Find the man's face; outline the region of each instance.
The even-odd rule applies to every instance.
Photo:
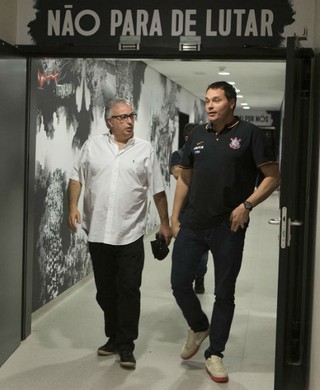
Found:
[[[235,103],[234,98],[228,101],[226,97],[223,89],[217,88],[219,89],[209,89],[206,94],[205,102],[205,106],[208,117],[208,120],[214,123],[219,124],[219,123],[224,124],[229,122],[232,120]]]
[[[126,143],[129,139],[133,137],[134,133],[134,127],[135,115],[132,110],[131,106],[124,103],[119,103],[114,105],[112,109],[112,118],[107,119],[107,124],[113,135],[116,141]],[[126,115],[127,117],[121,119],[121,115]]]

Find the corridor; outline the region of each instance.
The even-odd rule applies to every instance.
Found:
[[[229,373],[230,382],[226,384],[218,384],[213,382],[205,371],[203,352],[207,346],[205,341],[198,354],[189,361],[182,361],[179,354],[186,336],[187,326],[172,296],[169,280],[170,272],[171,254],[163,261],[153,260],[149,242],[154,235],[145,238],[146,261],[143,275],[142,294],[142,313],[140,323],[140,336],[136,343],[135,356],[137,360],[137,367],[133,372],[120,368],[118,356],[101,357],[96,354],[96,349],[105,342],[102,313],[95,300],[95,286],[91,275],[47,305],[33,314],[32,333],[3,365],[0,369],[0,389],[5,390],[165,390],[205,390],[209,389],[242,390],[273,390],[278,256],[278,227],[268,224],[268,219],[279,217],[278,202],[278,195],[276,191],[269,199],[252,211],[250,225],[247,234],[243,264],[238,281],[236,293],[236,310],[229,341],[225,353],[224,364]],[[213,273],[212,259],[209,255],[209,266],[205,281],[206,293],[199,296],[205,312],[210,316],[212,307]]]

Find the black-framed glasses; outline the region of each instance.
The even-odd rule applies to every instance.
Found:
[[[114,115],[110,118],[117,119],[122,123],[128,120],[129,117],[132,120],[136,120],[137,116],[137,114],[133,112],[129,114]]]

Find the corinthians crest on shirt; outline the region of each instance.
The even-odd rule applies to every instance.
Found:
[[[237,138],[230,138],[231,142],[229,143],[229,147],[235,150],[240,149],[241,145],[241,141],[242,141],[241,139],[236,137]]]

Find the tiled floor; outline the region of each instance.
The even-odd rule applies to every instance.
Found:
[[[243,390],[273,390],[278,251],[278,227],[268,224],[268,219],[279,217],[278,204],[278,197],[276,193],[252,212],[252,218],[247,235],[243,265],[238,281],[236,296],[236,311],[229,341],[225,353],[224,364],[229,372],[230,381],[226,384],[215,384],[205,372],[203,352],[206,342],[197,355],[189,361],[181,361],[179,353],[185,338],[187,326],[172,296],[169,282],[170,268],[170,257],[161,262],[153,259],[150,253],[150,237],[146,237],[146,259],[142,290],[142,312],[140,324],[140,336],[136,344],[137,368],[133,371],[128,371],[121,368],[117,356],[103,357],[96,356],[96,348],[105,341],[103,331],[102,314],[95,300],[95,288],[91,276],[81,282],[77,286],[34,314],[32,333],[0,369],[0,390],[100,390],[104,389],[151,390],[199,390],[210,389]],[[200,298],[204,309],[210,316],[212,307],[213,271],[212,260],[209,256],[209,267],[205,282],[207,291]]]

